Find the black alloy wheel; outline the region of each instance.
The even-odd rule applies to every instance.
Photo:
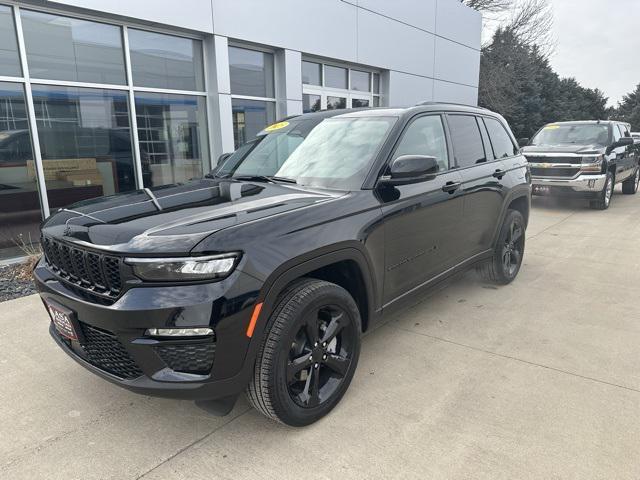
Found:
[[[518,274],[521,267],[524,255],[526,230],[526,223],[524,217],[520,211],[509,209],[507,213],[502,226],[491,258],[478,266],[477,270],[482,278],[493,283],[505,285],[513,281]]]
[[[348,388],[357,366],[360,349],[361,324],[360,313],[354,300],[344,288],[326,281],[308,278],[304,278],[295,282],[282,293],[266,325],[260,350],[257,356],[253,376],[247,388],[247,396],[253,407],[270,418],[291,426],[304,426],[319,420],[336,406]]]
[[[502,264],[506,277],[514,277],[520,267],[524,250],[524,225],[521,224],[516,217],[512,218],[508,229],[508,233],[505,239],[502,249]]]

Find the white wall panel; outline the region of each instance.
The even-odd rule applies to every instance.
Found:
[[[414,28],[362,9],[358,9],[358,62],[387,69],[413,73],[418,75],[433,77],[433,71],[434,35]]]
[[[482,23],[482,15],[478,12],[465,6],[456,0],[437,0],[436,33],[440,36],[453,40],[478,50],[480,50]]]
[[[479,77],[480,55],[478,51],[442,38],[436,37],[434,78],[474,86],[478,86]]]
[[[213,0],[214,28],[216,34],[276,47],[287,48],[303,52],[352,62],[356,61],[356,16],[357,6],[337,0],[280,0],[276,1],[254,0]]]
[[[436,0],[358,0],[357,4],[361,7],[381,14],[435,34],[436,22]]]
[[[459,103],[469,105],[477,105],[478,89],[474,87],[449,83],[437,80],[434,80],[434,91],[433,100],[435,101]]]
[[[416,105],[419,102],[432,100],[433,88],[433,79],[403,73],[390,70],[388,84],[388,97],[387,102],[389,106],[396,107],[403,107]]]
[[[210,0],[113,0],[59,0],[43,2],[52,6],[60,4],[89,9],[110,14],[124,16],[167,25],[209,33],[213,33],[213,25]]]

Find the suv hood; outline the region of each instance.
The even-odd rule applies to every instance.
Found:
[[[219,179],[204,179],[182,184],[164,186],[85,201],[60,210],[51,216],[44,224],[42,230],[44,235],[103,250],[132,254],[186,254],[204,238],[222,229],[251,221],[259,220],[278,214],[311,205],[326,202],[344,195],[344,192],[314,190],[294,185],[259,183]]]
[[[566,153],[579,154],[600,153],[604,153],[606,149],[604,146],[596,144],[588,144],[584,145],[574,144],[563,144],[561,145],[539,145],[523,147],[522,152],[525,156],[526,154],[545,153],[554,153],[561,154]]]

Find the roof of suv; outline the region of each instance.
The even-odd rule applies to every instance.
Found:
[[[549,124],[568,125],[593,124],[602,124],[606,125],[611,124],[621,124],[630,125],[626,122],[613,120],[582,120],[580,121],[568,121],[552,122]]]

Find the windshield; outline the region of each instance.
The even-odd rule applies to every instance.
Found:
[[[320,122],[299,123],[257,139],[242,146],[226,160],[216,174],[217,177],[272,177],[295,180],[296,184],[318,187],[345,190],[360,189],[365,177],[371,166],[374,157],[396,119],[392,117],[364,117],[344,118],[333,117]]]
[[[571,144],[590,145],[594,144],[603,145],[607,145],[609,141],[609,126],[606,124],[557,124],[545,126],[531,141],[531,145],[554,145]]]

